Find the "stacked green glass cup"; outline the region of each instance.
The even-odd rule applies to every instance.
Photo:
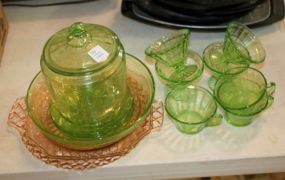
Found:
[[[236,22],[231,22],[227,28],[225,38],[223,43],[219,42],[212,44],[205,49],[203,53],[203,61],[208,68],[213,74],[208,83],[210,88],[213,90],[215,98],[224,110],[226,119],[229,123],[238,126],[245,126],[251,123],[253,119],[272,104],[274,99],[273,95],[276,87],[274,82],[268,84],[263,74],[256,69],[250,67],[250,65],[262,63],[265,59],[265,51],[261,43],[251,30],[243,24]]]
[[[268,84],[264,76],[261,72],[257,70],[252,68],[248,68],[248,69],[239,74],[235,76],[223,76],[218,79],[215,85],[214,94],[216,99],[224,110],[227,121],[231,124],[238,126],[244,126],[250,124],[255,117],[264,110],[271,106],[273,102],[274,98],[273,96],[276,86],[274,82]],[[234,68],[233,71],[237,71]]]

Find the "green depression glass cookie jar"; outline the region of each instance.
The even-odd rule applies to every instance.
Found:
[[[47,84],[49,92],[51,96],[50,110],[51,116],[56,126],[63,132],[71,136],[82,138],[90,138],[95,137],[100,139],[105,137],[128,122],[132,116],[133,100],[127,81],[125,53],[120,41],[115,33],[108,29],[102,26],[93,24],[87,24],[78,22],[67,28],[65,28],[54,34],[46,43],[41,58],[41,69]]]

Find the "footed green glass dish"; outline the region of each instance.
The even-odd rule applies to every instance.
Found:
[[[45,79],[41,72],[32,81],[27,93],[26,100],[27,109],[29,116],[33,121],[36,126],[40,129],[43,134],[53,141],[68,148],[84,150],[99,148],[106,146],[115,142],[126,136],[136,128],[142,120],[144,120],[151,108],[154,99],[155,87],[153,78],[148,68],[138,59],[132,55],[126,54],[126,62],[127,82],[134,100],[134,107],[131,111],[131,117],[127,119],[123,120],[118,117],[117,121],[122,121],[126,122],[120,127],[115,129],[111,126],[104,126],[104,134],[98,132],[98,136],[94,136],[95,133],[103,130],[94,128],[94,134],[89,137],[75,137],[75,136],[60,130],[52,119],[50,111],[51,105],[51,96]]]
[[[194,81],[200,77],[201,77],[202,73],[203,73],[204,67],[202,60],[199,54],[191,50],[189,50],[187,60],[186,60],[184,65],[180,66],[171,67],[159,62],[156,62],[155,67],[157,73],[161,79],[163,81],[167,84],[171,86],[172,85],[179,85],[188,84]]]
[[[156,61],[155,67],[157,73],[163,82],[165,82],[169,86],[181,85],[188,84],[199,78],[202,75],[204,68],[200,55],[192,50],[188,50],[189,45],[190,33],[189,29],[180,29],[182,30],[175,31],[167,35],[160,38],[150,45],[145,51],[146,55],[152,58]]]
[[[224,46],[223,42],[215,42],[206,47],[203,53],[203,61],[206,66],[212,73],[215,77],[219,77],[225,75],[236,75],[247,69],[250,66],[247,64],[237,64],[229,62],[226,59],[223,52]],[[235,70],[237,71],[231,71],[231,69],[235,69],[233,68],[239,68]]]
[[[266,54],[264,49],[260,41],[250,29],[245,25],[241,23],[237,22],[232,22],[228,24],[224,40],[223,42],[217,42],[213,43],[206,47],[203,53],[203,61],[208,69],[212,72],[213,76],[209,79],[208,83],[209,87],[213,90],[217,79],[221,76],[236,75],[247,69],[251,64],[257,64],[262,63],[265,59]],[[231,69],[235,69],[237,71],[232,71]]]
[[[206,47],[203,53],[203,61],[206,67],[211,71],[212,75],[209,80],[208,83],[209,87],[213,90],[217,79],[218,78],[222,76],[231,76],[236,75],[242,72],[247,69],[248,69],[249,65],[245,63],[243,64],[237,64],[229,62],[225,56],[223,51],[224,47],[224,46],[223,42],[215,42]],[[230,69],[235,69],[235,71],[234,71]]]

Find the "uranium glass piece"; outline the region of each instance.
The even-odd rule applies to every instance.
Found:
[[[259,40],[251,30],[245,25],[241,23],[237,22],[231,22],[227,27],[226,33],[224,41],[224,53],[227,58],[227,61],[234,63],[258,64],[264,61],[266,56],[265,51],[260,41]]]
[[[261,112],[265,110],[271,106],[274,100],[274,97],[271,95],[269,95],[267,99],[267,101],[265,106],[260,108],[259,111],[252,113],[247,113],[249,112],[244,113],[244,110],[234,111],[235,112],[227,111],[225,108],[224,112],[225,118],[227,122],[235,126],[246,126],[252,123],[256,117],[257,118],[260,114]]]
[[[156,62],[155,66],[157,74],[159,75],[159,77],[169,85],[186,84],[192,82],[197,79],[202,75],[204,67],[203,63],[199,54],[189,49],[188,54],[186,61],[182,64],[179,64],[176,66],[171,67],[159,62]]]
[[[248,68],[248,69],[239,74],[235,76],[228,76],[220,77],[217,81],[215,85],[214,92],[216,99],[224,110],[228,122],[234,125],[240,126],[244,126],[251,123],[252,120],[263,111],[271,106],[273,102],[274,98],[274,94],[276,87],[276,83],[272,82],[268,84],[263,74],[257,70],[252,68]]]
[[[243,116],[234,114],[230,112],[225,111],[225,113],[224,113],[226,121],[230,124],[236,126],[246,126],[252,123],[255,117],[256,119],[256,116],[255,115],[249,116]]]
[[[183,29],[171,33],[166,36],[164,36],[157,40],[153,43],[145,50],[145,54],[151,57],[157,61],[157,62],[162,63],[168,66],[177,66],[177,64],[182,64],[186,61],[188,54],[188,48],[189,44],[190,32],[188,29]]]
[[[80,74],[104,68],[116,59],[120,51],[120,42],[117,37],[115,33],[103,26],[78,22],[70,26],[61,30],[56,33],[49,39],[45,45],[42,56],[43,61],[49,68],[56,72],[64,74]]]
[[[133,112],[133,99],[127,83],[125,55],[123,48],[117,36],[110,30],[102,26],[93,24],[75,23],[69,27],[59,31],[50,38],[45,46],[41,60],[41,69],[46,81],[51,96],[50,113],[55,123],[60,130],[75,137],[99,137],[103,138],[113,131],[128,123]]]
[[[247,108],[241,108],[237,109],[225,108],[226,109],[230,112],[234,114],[236,114],[244,116],[250,116],[254,114],[258,114],[264,110],[266,108],[270,107],[273,102],[274,98],[274,93],[276,88],[276,84],[272,82],[267,86],[267,87],[266,91],[260,99],[255,103],[251,105],[246,107]]]
[[[213,90],[217,79],[221,76],[231,76],[236,75],[247,69],[250,66],[247,64],[237,64],[227,61],[227,59],[224,55],[223,50],[225,45],[221,42],[216,42],[212,44],[211,44],[207,47],[205,49],[203,53],[203,61],[205,65],[211,72],[213,76],[209,79],[208,83],[209,87]],[[236,70],[231,70],[234,69]]]
[[[228,62],[226,57],[225,57],[223,52],[224,46],[222,42],[216,42],[212,44],[211,44],[207,47],[205,49],[203,53],[203,61],[207,68],[212,72],[215,77],[218,77],[222,75],[234,75],[238,74],[243,71],[247,69],[250,66],[247,64],[237,64],[229,62]],[[236,69],[236,71],[231,70],[233,69]]]
[[[211,126],[216,126],[220,124],[223,117],[215,111],[217,111],[217,105],[212,95],[205,89],[201,87],[192,85],[186,86],[179,86],[172,90],[168,93],[165,102],[165,108],[168,114],[179,131],[188,134],[194,134],[199,132],[206,127]]]
[[[113,128],[113,126],[108,127],[104,127],[105,131],[109,133],[104,136],[98,135],[99,136],[79,137],[75,137],[71,134],[65,133],[58,128],[53,121],[49,112],[50,105],[52,102],[52,98],[45,78],[42,73],[38,74],[31,83],[27,93],[26,100],[27,109],[29,116],[37,127],[50,139],[59,144],[69,148],[81,150],[85,150],[104,147],[121,139],[133,131],[146,117],[150,111],[154,99],[155,87],[153,78],[149,70],[142,62],[132,55],[126,54],[127,75],[128,79],[127,83],[135,100],[131,120],[129,120],[122,126],[118,128]],[[96,132],[101,132],[100,128],[93,130]]]
[[[215,86],[214,93],[218,101],[223,107],[228,108],[234,110],[242,109],[246,109],[254,105],[260,101],[264,96],[267,92],[267,82],[264,76],[261,72],[257,70],[252,68],[248,68],[248,69],[239,74],[235,76],[228,76],[220,77],[217,81]],[[271,83],[274,85],[271,85],[275,87],[275,83]],[[237,69],[233,69],[234,72]],[[270,89],[272,88],[270,84]]]
[[[153,58],[156,62],[155,66],[157,74],[158,74],[162,81],[164,81],[167,85],[171,87],[177,85],[181,85],[188,84],[201,76],[203,72],[204,67],[201,58],[198,53],[188,49],[189,44],[190,32],[188,29],[183,29],[181,30],[175,31],[168,35],[164,36],[157,40],[153,43],[145,50],[145,54]]]

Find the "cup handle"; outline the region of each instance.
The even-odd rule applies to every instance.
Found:
[[[212,75],[208,81],[208,86],[210,89],[210,90],[214,91],[215,85],[217,81],[217,78],[213,76]]]
[[[273,82],[272,82],[267,86],[267,90],[266,91],[268,96],[273,96],[275,92],[276,88],[276,84]]]
[[[218,114],[214,115],[211,119],[210,118],[206,124],[207,127],[216,126],[221,124],[223,117],[221,114]]]
[[[272,105],[274,101],[274,97],[273,96],[275,92],[276,88],[276,84],[273,82],[272,81],[269,85],[268,87],[267,85],[267,90],[266,90],[268,98],[268,102],[266,108],[267,109]]]

